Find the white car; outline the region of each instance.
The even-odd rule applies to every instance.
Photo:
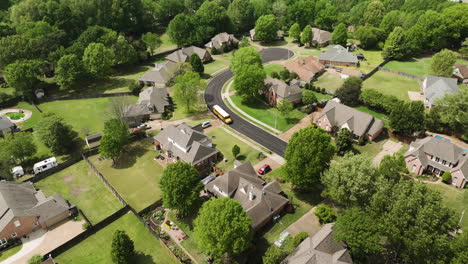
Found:
[[[150,126],[146,124],[142,124],[136,127],[139,129],[151,129],[151,126]]]
[[[206,121],[202,123],[201,126],[203,128],[207,128],[211,126],[211,125],[210,121]]]

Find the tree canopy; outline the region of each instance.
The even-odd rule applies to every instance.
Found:
[[[277,32],[279,28],[279,26],[274,15],[265,15],[260,17],[259,17],[255,25],[255,39],[261,41],[267,42],[275,40],[277,36]]]
[[[303,30],[301,34],[301,43],[302,43],[310,47],[311,46],[312,46],[313,35],[312,28],[310,25],[307,25]]]
[[[187,71],[181,75],[180,75],[175,78],[174,95],[177,99],[183,102],[186,110],[186,112],[190,112],[193,108],[193,107],[197,105],[198,101],[198,92],[204,88],[205,84],[198,73],[191,71]]]
[[[81,60],[74,54],[65,55],[60,58],[57,64],[56,75],[56,80],[58,85],[63,89],[71,89],[75,87],[75,86],[81,78],[83,74],[83,65]]]
[[[120,230],[116,230],[113,235],[111,247],[111,255],[113,263],[120,264],[125,264],[130,263],[131,258],[135,253],[134,243],[126,233],[127,232]]]
[[[362,86],[362,79],[357,77],[351,76],[344,81],[342,87],[338,88],[335,94],[340,99],[341,103],[352,106],[358,104]]]
[[[432,56],[432,61],[431,61],[429,74],[432,75],[446,77],[452,77],[453,73],[453,65],[454,65],[456,61],[456,57],[455,53],[449,50],[445,49]]]
[[[106,48],[103,44],[99,43],[92,43],[84,50],[83,60],[83,64],[85,68],[90,74],[96,78],[102,78],[110,74],[112,70],[111,68],[113,64],[114,57],[115,55],[112,50]]]
[[[69,154],[73,147],[76,136],[76,132],[73,131],[71,126],[67,125],[62,118],[57,116],[53,114],[46,114],[37,124],[34,130],[37,134],[40,140],[55,154],[61,155],[62,154]]]
[[[337,44],[342,46],[346,46],[348,37],[347,33],[347,29],[345,24],[344,23],[340,23],[339,25],[335,27],[333,32],[332,34],[331,43],[333,44]]]
[[[126,125],[122,119],[114,118],[109,120],[104,123],[104,129],[101,141],[99,148],[99,152],[102,156],[107,158],[111,158],[114,164],[119,157],[122,152],[125,145],[129,143],[129,134],[128,129]]]
[[[405,135],[410,135],[415,132],[423,130],[425,126],[425,121],[424,104],[419,101],[411,101],[413,102],[404,103],[393,109],[390,114],[390,127],[396,132]]]

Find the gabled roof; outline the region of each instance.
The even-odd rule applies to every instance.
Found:
[[[455,68],[454,75],[456,75],[464,79],[468,79],[468,65],[456,64],[454,66]]]
[[[319,60],[331,61],[335,62],[356,63],[358,63],[358,59],[356,55],[350,52],[345,48],[340,45],[331,45],[333,46],[329,46],[328,51],[324,52],[322,52],[319,56]]]
[[[0,184],[0,230],[3,230],[15,217],[24,216],[37,216],[39,222],[44,222],[69,209],[69,207],[65,200],[58,194],[46,198],[42,191],[36,191],[31,182],[20,183],[18,182],[10,182],[2,181]]]
[[[369,114],[360,111],[342,104],[329,100],[327,104],[323,110],[318,118],[326,116],[331,125],[338,127],[347,126],[350,131],[357,136],[360,137],[364,136],[366,133],[372,135],[376,132],[383,128],[383,122],[379,119],[375,118]]]
[[[182,160],[186,162],[194,165],[208,157],[210,157],[218,152],[215,148],[212,147],[212,142],[210,138],[199,131],[183,123],[176,126],[170,126],[161,131],[161,132],[153,138],[161,143],[167,151],[171,151]]]
[[[423,83],[426,86],[423,86],[423,90],[425,98],[433,105],[437,99],[442,97],[446,94],[451,93],[458,93],[457,79],[453,78],[440,77],[436,76],[427,76]]]
[[[330,41],[331,37],[331,33],[327,31],[322,30],[317,28],[312,28],[313,37],[313,41],[315,41],[321,45],[326,43]]]
[[[178,63],[181,62],[188,62],[190,57],[193,53],[195,53],[199,56],[201,60],[203,60],[208,51],[204,50],[206,49],[199,48],[195,46],[191,46],[189,47],[183,48],[176,51],[166,56],[166,60],[167,60]]]
[[[234,37],[234,35],[224,32],[218,34],[211,39],[211,41],[206,44],[205,45],[206,48],[212,48],[213,46],[218,50],[220,50],[221,49],[223,44],[237,43],[240,41]]]
[[[0,116],[0,131],[7,130],[5,129],[10,129],[16,125],[6,116]]]
[[[427,158],[428,157],[424,154],[428,154],[440,158],[441,160],[445,160],[453,164],[456,164],[465,159],[467,153],[460,148],[454,144],[441,139],[429,136],[425,138],[414,141],[410,144],[410,149],[405,153],[405,157],[412,156],[417,157],[421,162],[425,166],[430,165],[437,168],[447,172],[448,167]]]
[[[324,225],[313,237],[307,237],[286,259],[281,262],[283,264],[348,264],[353,263],[352,259],[344,243],[340,242],[335,242],[333,238],[333,224],[329,223]]]
[[[299,77],[299,78],[304,81],[310,81],[315,75],[316,74],[324,70],[325,68],[326,67],[312,56],[308,56],[308,57],[291,61],[287,61],[284,66],[288,71],[297,73]]]
[[[261,224],[264,223],[267,218],[271,218],[273,213],[284,206],[288,203],[288,199],[280,195],[282,191],[278,183],[275,181],[264,186],[262,185],[265,183],[262,179],[258,177],[250,162],[246,162],[223,175],[218,177],[210,183],[206,185],[206,189],[218,197],[229,197],[238,201],[252,220],[252,228],[256,230],[261,227]]]
[[[273,89],[276,95],[281,99],[286,99],[290,101],[293,101],[302,97],[302,91],[300,88],[297,84],[293,85],[289,85],[282,81],[271,77],[267,77],[264,82],[268,89]]]
[[[168,95],[166,88],[159,88],[151,87],[140,92],[139,97],[137,104],[145,105],[150,106],[154,106],[155,108],[154,114],[155,113],[161,113],[165,112],[165,107],[169,105],[170,105]]]
[[[174,72],[177,70],[178,66],[175,62],[171,61],[165,61],[163,62],[155,65],[155,67],[147,72],[141,76],[139,80],[143,82],[164,83],[164,84],[168,82],[174,75]]]

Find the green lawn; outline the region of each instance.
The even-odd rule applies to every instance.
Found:
[[[5,260],[11,256],[15,254],[22,249],[22,244],[19,245],[14,247],[0,253],[0,262],[4,260]]]
[[[368,73],[378,66],[378,65],[384,61],[382,57],[381,52],[380,50],[367,50],[359,49],[359,50],[352,52],[356,54],[358,53],[362,53],[367,61],[361,61],[360,63],[360,67],[356,69],[362,72],[367,73]]]
[[[23,109],[30,110],[32,113],[31,117],[23,122],[19,123],[19,126],[23,129],[27,129],[35,126],[40,119],[42,118],[42,114],[32,105],[26,102],[19,102],[15,107]]]
[[[247,114],[256,119],[268,125],[281,131],[286,131],[292,127],[307,115],[299,111],[300,110],[295,109],[291,112],[289,118],[285,118],[276,108],[269,105],[261,99],[256,99],[253,103],[248,102],[244,102],[240,96],[235,94],[231,96],[231,98],[233,103],[243,111]]]
[[[212,74],[230,65],[230,63],[229,61],[219,60],[215,60],[211,62],[210,63],[204,64],[204,73],[212,75],[210,74]]]
[[[312,84],[317,87],[324,88],[329,91],[333,92],[337,90],[337,89],[343,85],[344,80],[337,76],[336,75],[325,72]]]
[[[323,100],[328,100],[332,98],[332,96],[328,94],[324,94],[313,91],[314,94],[319,102]]]
[[[423,57],[419,58],[414,58],[410,60],[404,61],[391,61],[387,63],[384,67],[390,69],[396,70],[410,74],[411,74],[423,77],[429,74],[429,70],[432,59],[432,57]],[[459,59],[455,63],[462,64],[466,64],[466,61]]]
[[[363,84],[363,89],[374,89],[382,93],[387,95],[391,95],[395,96],[401,100],[409,101],[408,91],[420,92],[421,90],[419,85],[418,80],[391,73],[390,72],[378,71],[373,76],[366,80]]]
[[[451,208],[457,212],[458,216],[457,220],[459,220],[462,212],[467,209],[468,199],[468,195],[466,189],[461,190],[445,184],[442,183],[438,184],[427,184],[428,187],[441,193],[444,201],[447,206]],[[462,220],[461,225],[462,229],[466,232],[468,231],[468,212],[465,211],[465,214]]]
[[[248,145],[242,141],[228,133],[222,128],[216,128],[206,133],[206,135],[212,137],[213,145],[216,149],[220,151],[225,159],[227,159],[227,162],[221,160],[216,166],[225,172],[229,170],[233,169],[233,164],[235,159],[232,153],[232,149],[234,145],[238,145],[240,148],[240,154],[238,155],[238,159],[244,162],[249,161],[253,164],[255,164],[257,160],[256,159],[259,152]]]
[[[323,48],[319,49],[315,48],[305,48],[304,46],[302,47],[298,47],[293,50],[296,53],[300,55],[309,56],[311,55],[316,56],[322,53],[322,52],[327,50],[327,48]]]
[[[365,145],[361,146],[357,144],[354,144],[354,151],[358,153],[359,154],[364,154],[368,156],[369,158],[374,159],[375,156],[382,150],[383,146],[387,140],[389,140],[388,136],[385,131],[379,135],[375,141],[367,141]],[[339,161],[339,156],[338,159]]]
[[[160,53],[171,50],[177,48],[177,45],[173,44],[175,43],[172,43],[167,34],[168,33],[165,33],[160,36],[162,42],[160,47],[156,49],[155,53],[157,54]]]
[[[358,110],[369,114],[376,118],[377,118],[383,121],[385,127],[388,127],[389,123],[389,119],[387,115],[383,113],[379,112],[377,112],[365,106],[358,106],[356,107],[352,107]]]
[[[163,168],[158,162],[153,160],[156,155],[152,145],[152,138],[138,141],[126,146],[123,156],[116,166],[112,167],[112,161],[107,159],[102,161],[98,161],[99,155],[90,157],[90,161],[95,165],[104,176],[132,207],[139,211],[147,207],[161,198],[159,186],[159,180],[163,172]]]
[[[170,120],[178,120],[187,118],[205,113],[208,111],[206,105],[203,100],[199,97],[199,102],[198,106],[193,107],[187,111],[184,102],[180,101],[177,97],[173,96],[173,89],[169,87],[168,91],[171,96],[172,99],[174,104],[174,109],[173,116]],[[198,97],[203,95],[199,94]]]
[[[81,161],[67,168],[36,183],[36,187],[42,190],[48,196],[58,193],[71,203],[79,207],[94,225],[118,210],[123,206],[117,199],[88,166],[85,161]]]
[[[134,242],[136,254],[129,263],[142,264],[167,263],[178,263],[160,243],[144,226],[133,213],[128,213],[96,233],[60,255],[55,259],[58,263],[83,264],[93,263],[106,264],[112,264],[111,253],[111,248],[112,238],[115,231],[120,230],[125,231]]]
[[[275,72],[279,73],[281,70],[285,69],[284,66],[277,64],[266,64],[265,66],[264,64],[264,69],[267,76],[271,76],[272,73]]]

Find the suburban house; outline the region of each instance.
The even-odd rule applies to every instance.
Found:
[[[123,118],[130,127],[134,127],[139,125],[143,122],[149,119],[151,120],[160,119],[162,118],[162,114],[166,111],[166,107],[170,105],[170,100],[166,88],[159,88],[151,87],[140,92],[139,97],[137,103],[125,106],[123,112]]]
[[[205,49],[199,48],[195,46],[189,46],[191,47],[182,48],[168,55],[165,59],[168,61],[175,62],[173,63],[189,62],[190,58],[193,53],[197,54],[201,60],[205,63],[210,61],[213,59],[212,58],[209,52]]]
[[[173,125],[162,130],[159,134],[154,137],[154,145],[156,150],[165,152],[163,154],[168,161],[173,162],[181,160],[190,164],[197,168],[201,175],[210,172],[217,159],[218,150],[213,147],[211,139],[203,133],[203,129],[200,125],[192,127],[183,123],[177,126]]]
[[[47,198],[41,190],[36,190],[31,182],[14,182],[0,181],[0,246],[4,245],[11,238],[20,238],[38,229],[46,229],[68,218],[70,215],[69,209],[70,207],[60,194],[56,194]]]
[[[92,134],[85,137],[85,142],[86,144],[90,149],[95,148],[100,146],[101,138],[102,138],[102,134],[100,133],[94,133],[96,134]]]
[[[452,185],[463,189],[468,179],[468,152],[463,150],[454,144],[443,139],[439,139],[434,137],[427,137],[412,142],[408,151],[404,154],[407,169],[412,173],[416,175],[420,175],[424,173],[428,173],[440,176],[447,171],[452,173]]]
[[[321,47],[325,47],[325,46],[329,45],[331,38],[331,33],[327,31],[322,30],[317,28],[312,28],[313,37],[312,44],[313,46],[317,45]]]
[[[288,100],[288,102],[296,104],[302,102],[302,91],[298,84],[289,85],[281,80],[276,79],[271,77],[267,77],[264,82],[267,89],[266,92],[266,96],[268,103],[272,105],[276,105],[283,100]]]
[[[223,45],[224,45],[231,48],[239,43],[239,40],[235,38],[233,34],[229,34],[225,32],[218,34],[211,39],[211,41],[204,45],[211,52],[213,47],[219,52],[223,52]]]
[[[148,71],[140,77],[139,81],[141,85],[146,86],[152,86],[162,88],[166,86],[169,81],[173,78],[175,74],[180,68],[179,64],[175,63],[171,61],[165,61],[161,63],[157,64],[156,63],[154,68]]]
[[[352,132],[356,138],[372,140],[376,139],[383,130],[384,126],[381,120],[373,117],[373,116],[332,100],[329,100],[325,107],[313,123],[329,132],[334,132],[336,128],[339,130],[346,128]]]
[[[336,242],[333,237],[333,224],[329,223],[324,225],[313,237],[308,237],[288,256],[280,264],[343,264],[349,264],[353,263],[351,256],[346,245],[342,242]]]
[[[422,91],[424,96],[424,102],[425,106],[429,108],[433,106],[438,98],[442,98],[445,95],[451,93],[458,93],[457,79],[453,78],[440,77],[436,76],[427,76],[421,84]]]
[[[2,136],[5,134],[3,133],[14,132],[16,128],[16,125],[6,116],[0,116],[0,136]]]
[[[290,61],[287,61],[284,65],[288,71],[296,73],[301,81],[309,82],[315,78],[319,75],[325,70],[325,66],[314,58],[313,56],[308,56],[308,57]]]
[[[247,215],[252,219],[252,230],[257,231],[262,227],[271,221],[274,216],[280,214],[289,202],[287,198],[281,195],[282,189],[276,180],[265,185],[265,181],[258,177],[255,170],[249,161],[238,166],[234,169],[208,183],[205,188],[208,192],[217,197],[228,197],[237,200],[245,210]]]
[[[456,64],[455,63],[454,68],[453,77],[458,79],[458,82],[463,84],[468,85],[468,65]]]
[[[353,66],[358,67],[359,65],[359,61],[356,55],[350,52],[345,48],[340,45],[331,45],[333,46],[329,46],[328,50],[326,52],[322,52],[319,56],[319,62],[325,65]]]
[[[284,38],[283,31],[279,30],[278,29],[277,34],[275,40],[282,40]],[[252,41],[256,41],[255,36],[255,29],[251,29],[249,33],[250,33],[250,37]]]

